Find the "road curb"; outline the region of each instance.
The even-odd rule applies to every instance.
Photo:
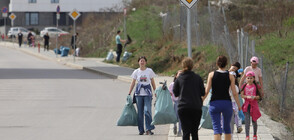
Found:
[[[118,76],[117,76],[113,74],[108,73],[103,71],[101,71],[87,67],[83,67],[82,69],[88,71],[96,73],[101,74],[110,78],[114,79],[118,79]]]
[[[122,81],[131,83],[132,82],[132,78],[128,76],[118,76],[117,79]]]
[[[51,58],[41,54],[33,52],[20,48],[16,48],[16,49],[21,51],[27,54],[32,55],[41,59],[45,59],[53,61],[55,61],[55,59],[53,58]]]
[[[68,63],[63,64],[69,67],[80,69],[84,69],[85,68],[81,65],[67,62]],[[59,61],[58,62],[62,63],[60,62],[64,62],[61,60]]]

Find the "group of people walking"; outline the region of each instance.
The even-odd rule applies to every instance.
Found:
[[[35,44],[35,37],[34,36],[30,31],[27,36],[27,39],[29,47],[34,46],[35,46],[34,42]],[[22,32],[20,31],[17,35],[19,46],[20,48],[22,46],[23,40],[23,36],[24,36]]]
[[[81,47],[77,47],[76,41],[77,42],[78,33],[77,33],[71,37],[71,44],[72,50],[72,54],[76,56],[79,56],[82,48]],[[43,36],[44,46],[44,51],[49,51],[50,36],[49,36],[48,32]],[[30,47],[35,46],[35,37],[30,31],[27,36],[27,42],[29,46]],[[20,47],[22,46],[23,42],[23,38],[24,36],[22,32],[20,31],[17,35],[19,46]]]
[[[225,140],[232,140],[233,125],[236,124],[238,132],[242,131],[242,124],[239,115],[245,113],[245,124],[246,140],[249,140],[250,117],[252,120],[254,131],[253,140],[257,140],[257,119],[261,116],[258,105],[258,101],[260,101],[264,95],[263,92],[262,74],[260,68],[257,67],[258,63],[258,57],[252,57],[250,61],[252,66],[245,67],[244,74],[240,74],[238,70],[242,66],[237,62],[232,64],[229,70],[227,70],[228,61],[225,56],[218,56],[216,62],[217,70],[210,72],[207,79],[206,88],[204,85],[202,78],[197,74],[192,71],[194,64],[192,58],[185,58],[182,62],[182,70],[179,70],[175,76],[174,82],[170,84],[169,89],[179,121],[179,132],[173,132],[182,135],[183,140],[189,140],[191,135],[193,140],[198,140],[198,129],[201,119],[203,102],[207,97],[210,92],[211,94],[209,112],[212,120],[212,124],[214,132],[214,140],[220,140],[223,132]],[[144,134],[151,135],[155,134],[152,131],[155,127],[151,125],[152,119],[151,111],[152,95],[153,97],[151,86],[155,91],[156,87],[154,81],[155,74],[152,69],[146,67],[147,59],[145,56],[138,58],[139,68],[135,70],[131,76],[133,78],[128,95],[132,93],[133,89],[136,84],[134,95],[136,102],[138,113],[138,122],[139,136]],[[240,95],[245,101],[242,107],[239,98]],[[144,128],[144,115],[145,117],[145,121],[146,131]],[[238,77],[242,77],[239,84]],[[176,131],[176,123],[173,130]],[[181,134],[181,128],[183,133]]]
[[[35,47],[36,43],[35,45],[35,41],[36,37],[31,33],[33,32],[29,32],[27,36],[27,42],[29,47]],[[48,33],[47,33],[43,36],[44,44],[44,52],[45,50],[49,51],[49,40],[50,38]],[[20,47],[21,47],[23,42],[23,38],[24,36],[22,32],[20,31],[17,35],[19,46]]]

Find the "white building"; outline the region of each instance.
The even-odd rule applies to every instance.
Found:
[[[59,5],[61,10],[61,12],[69,12],[73,10],[73,9],[77,9],[80,12],[98,12],[102,10],[100,9],[113,7],[117,5],[121,5],[122,7],[122,0],[10,0],[9,9],[10,12],[56,12],[56,8],[58,4]]]
[[[87,14],[92,13],[101,14],[105,14],[104,10],[109,8],[116,7],[114,11],[117,12],[121,12],[123,8],[123,0],[0,0],[3,1],[9,1],[8,10],[9,8],[9,13],[13,13],[16,15],[16,19],[14,21],[14,26],[19,26],[24,27],[30,29],[37,29],[40,31],[42,28],[50,26],[56,26],[56,10],[58,5],[60,8],[60,16],[59,25],[62,28],[66,28],[73,24],[73,20],[69,17],[68,13],[75,9],[81,13],[81,15],[77,21],[77,25],[78,24],[82,23],[83,19]],[[10,20],[8,20],[7,24],[10,25]]]

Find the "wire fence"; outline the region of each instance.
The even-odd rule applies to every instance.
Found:
[[[293,77],[294,73],[294,67],[292,64],[286,63],[280,71],[276,70],[276,66],[271,62],[263,57],[263,55],[255,52],[255,40],[250,40],[250,36],[245,32],[241,29],[242,30],[237,30],[238,57],[242,67],[244,68],[249,65],[250,65],[250,61],[249,61],[251,57],[256,56],[259,58],[259,66],[262,71],[263,82],[265,94],[265,98],[262,104],[272,111],[272,113],[279,113],[281,117],[286,117],[289,112],[293,112],[294,102],[293,104],[294,94],[294,89],[293,85],[294,81]]]
[[[191,21],[192,47],[202,46],[210,44],[216,45],[225,49],[229,57],[231,63],[238,61],[243,68],[250,65],[250,58],[256,55],[259,59],[259,67],[262,69],[265,97],[261,104],[275,110],[274,112],[287,115],[287,112],[292,112],[294,107],[294,89],[293,85],[294,81],[293,73],[294,67],[292,64],[285,65],[285,69],[277,72],[275,66],[270,61],[265,59],[261,54],[255,52],[255,41],[250,39],[249,34],[240,29],[239,30],[230,32],[226,22],[226,17],[225,8],[213,5],[209,0],[207,6],[197,7],[197,3],[191,10]],[[187,19],[187,8],[181,4],[180,4],[165,14],[162,14],[163,30],[163,34],[173,34],[172,40],[178,42],[186,41],[187,35],[186,31]]]
[[[230,62],[237,61],[236,46],[229,32],[226,22],[225,11],[223,7],[210,6],[212,5],[208,1],[208,6],[202,6],[199,9],[196,3],[193,8],[190,9],[191,15],[191,26],[192,42],[192,46],[201,46],[205,45],[214,44],[225,48],[230,58]],[[173,34],[173,41],[180,42],[185,41],[187,37],[187,8],[181,3],[165,14],[162,14],[163,25],[162,29],[164,34]]]

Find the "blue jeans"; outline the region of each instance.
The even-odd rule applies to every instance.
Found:
[[[211,101],[210,104],[209,112],[211,116],[214,133],[215,135],[218,134],[222,134],[221,121],[221,113],[223,116],[223,129],[225,134],[231,134],[230,122],[232,117],[233,110],[232,108],[232,104],[230,100],[214,100],[216,101]]]
[[[152,119],[151,104],[152,106],[152,96],[136,96],[136,102],[138,113],[138,127],[139,133],[144,133],[144,123],[143,125],[144,119],[144,114],[145,116],[145,121],[146,131],[151,130],[153,130],[155,128],[154,125],[151,125]]]
[[[179,121],[178,133],[180,133],[182,129],[181,128],[181,122],[179,118],[178,111],[178,102],[180,101],[175,101],[174,104],[174,109],[176,113],[178,121]],[[175,122],[174,127],[176,127],[176,123]]]

